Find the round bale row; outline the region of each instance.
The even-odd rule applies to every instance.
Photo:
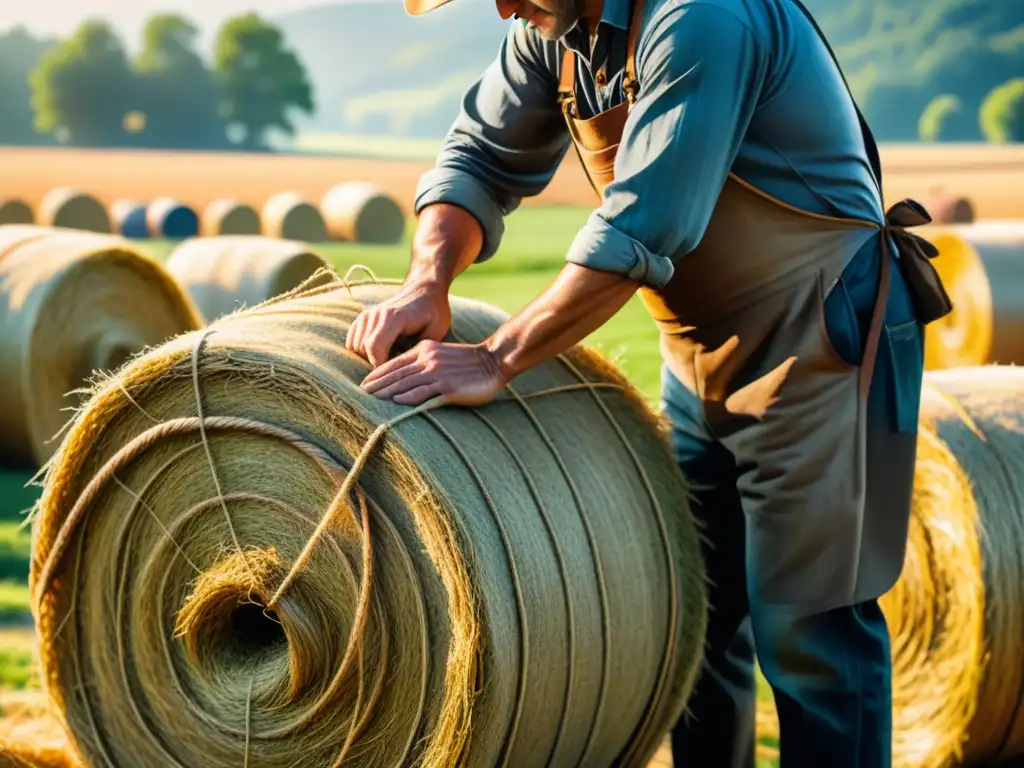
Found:
[[[260,211],[242,202],[225,198],[212,201],[200,213],[174,197],[162,197],[149,202],[126,198],[116,200],[107,208],[95,197],[83,191],[62,187],[51,190],[43,199],[36,215],[25,201],[18,199],[0,201],[0,224],[35,224],[101,233],[114,233],[130,239],[158,239],[181,240],[195,236],[258,235],[314,243],[330,241],[387,244],[399,242],[404,234],[406,224],[404,212],[393,198],[375,185],[364,182],[349,182],[334,186],[317,205],[295,192],[283,192],[268,199]]]

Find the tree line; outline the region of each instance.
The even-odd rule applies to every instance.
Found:
[[[982,102],[977,112],[965,106],[961,99],[953,94],[945,94],[935,97],[923,111],[918,124],[918,136],[923,141],[976,141],[979,131],[987,141],[997,143],[1024,142],[1024,77],[1012,79],[990,91]]]
[[[252,12],[229,19],[218,29],[209,65],[197,49],[198,27],[181,15],[169,13],[152,16],[143,29],[140,51],[131,59],[121,39],[108,23],[89,19],[64,41],[40,41],[19,27],[0,37],[0,103],[8,106],[0,112],[0,144],[61,144],[80,147],[120,147],[264,150],[271,130],[293,135],[295,111],[315,112],[314,90],[300,57],[288,47],[281,30]]]

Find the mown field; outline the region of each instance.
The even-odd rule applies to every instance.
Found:
[[[564,206],[524,208],[511,215],[502,249],[491,261],[473,267],[456,280],[453,293],[485,301],[512,313],[524,306],[553,280],[562,265],[564,254],[589,208]],[[12,624],[24,624],[28,619],[27,577],[29,550],[29,532],[19,525],[20,514],[31,505],[38,489],[24,487],[29,473],[0,473],[0,624],[9,628],[0,630],[0,729],[2,725],[5,691],[37,686],[33,658],[33,640],[30,628],[10,628]],[[629,376],[655,405],[659,396],[660,361],[655,330],[638,299],[634,299],[614,319],[586,340],[620,363]],[[342,272],[357,263],[368,267],[381,278],[402,278],[408,263],[409,241],[395,246],[360,246],[333,244],[318,248]],[[142,242],[138,247],[162,258],[170,253],[174,244],[163,242]],[[765,746],[771,748],[775,743],[771,737],[765,737]],[[766,759],[758,768],[770,766],[772,762]],[[762,697],[771,695],[762,687]]]

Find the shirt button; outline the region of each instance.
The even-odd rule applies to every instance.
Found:
[[[607,78],[604,70],[600,70],[596,75],[596,81],[597,85],[602,87],[607,84]]]

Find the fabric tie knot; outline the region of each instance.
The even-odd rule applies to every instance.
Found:
[[[949,314],[953,309],[953,304],[946,291],[939,275],[931,261],[940,254],[939,249],[931,242],[920,236],[907,231],[908,228],[932,224],[932,218],[924,207],[916,201],[906,198],[895,204],[887,211],[883,228],[884,240],[888,248],[888,236],[892,235],[900,256],[899,261],[908,285],[920,322],[926,325]]]

